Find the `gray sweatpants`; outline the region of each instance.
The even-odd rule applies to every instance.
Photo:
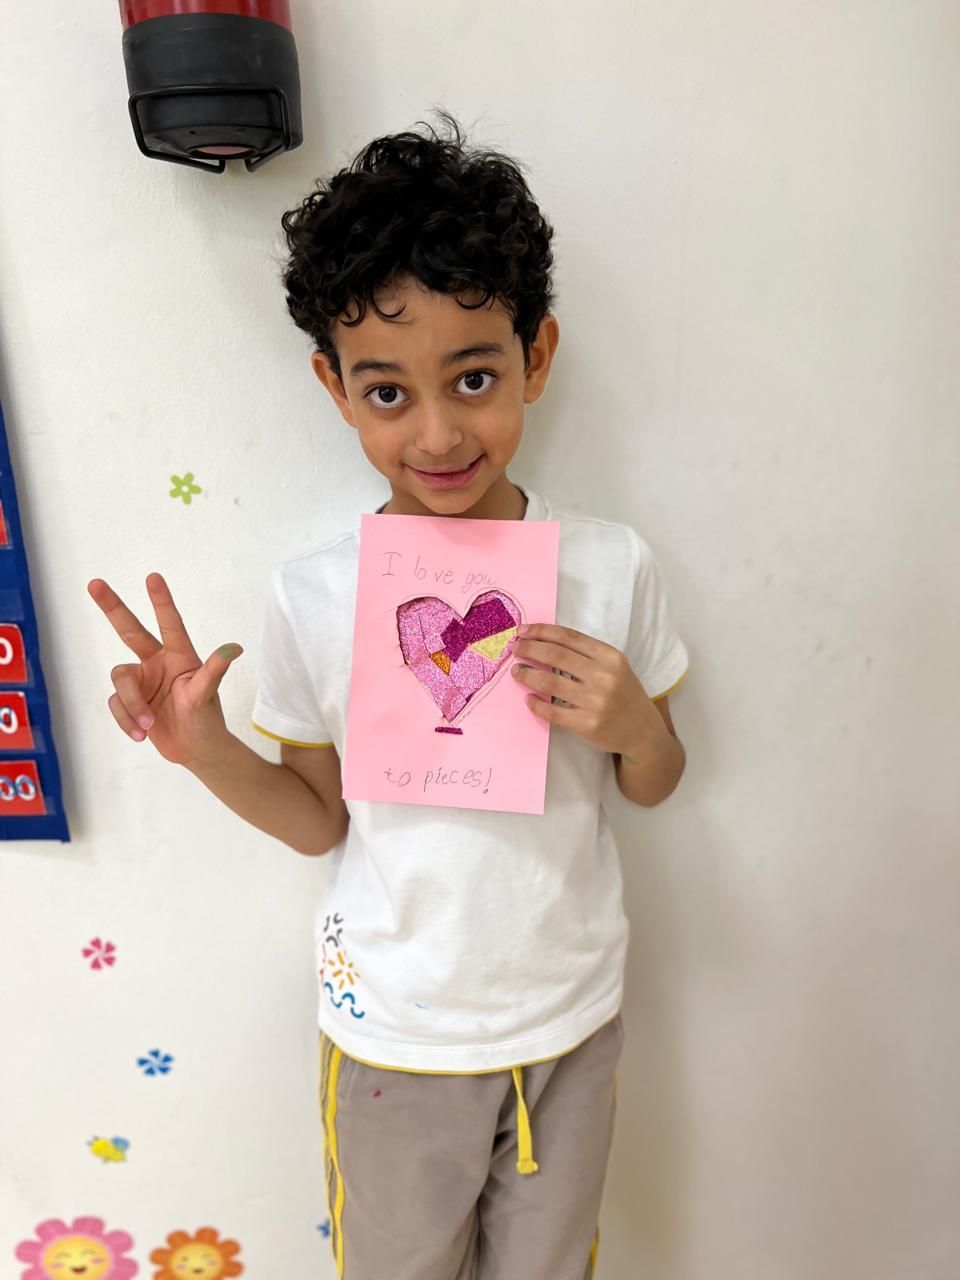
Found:
[[[558,1058],[524,1067],[475,1075],[413,1073],[365,1065],[350,1058],[321,1033],[321,1093],[332,1244],[338,1275],[346,1280],[591,1280],[598,1247],[597,1224],[616,1110],[615,1075],[624,1037],[619,1014],[575,1049]]]

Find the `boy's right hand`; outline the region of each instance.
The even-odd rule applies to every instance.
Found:
[[[97,578],[88,583],[88,591],[125,644],[140,660],[114,667],[110,675],[115,689],[107,703],[120,728],[137,742],[147,737],[165,759],[188,767],[216,761],[229,737],[217,691],[232,661],[243,651],[239,645],[223,645],[202,663],[188,635],[168,587],[160,573],[148,574],[146,585],[157,620],[161,641],[149,632],[106,582]]]

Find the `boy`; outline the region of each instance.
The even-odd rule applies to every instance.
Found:
[[[146,578],[161,635],[154,639],[102,579],[88,590],[139,661],[114,669],[110,708],[123,731],[185,767],[240,816],[307,856],[334,852],[337,872],[317,920],[321,973],[321,1092],[333,1245],[338,1274],[350,1280],[586,1280],[596,1267],[598,1217],[615,1110],[615,1072],[623,1037],[619,1014],[628,926],[623,911],[618,855],[601,804],[602,785],[612,772],[622,794],[640,806],[656,805],[674,790],[686,764],[666,698],[687,672],[687,652],[675,629],[648,544],[626,526],[554,513],[543,498],[512,483],[505,472],[521,439],[524,410],[545,388],[558,337],[550,284],[552,235],[514,162],[493,152],[467,152],[453,117],[441,113],[455,134],[450,141],[407,132],[374,140],[353,162],[282,218],[290,254],[284,277],[291,316],[314,340],[313,369],[391,490],[385,513],[494,519],[561,520],[557,624],[522,627],[512,677],[526,687],[529,712],[553,724],[543,816],[343,801],[340,783],[358,556],[357,530],[286,562],[275,574],[265,625],[255,725],[280,743],[280,764],[268,763],[227,731],[216,690],[240,647],[226,644],[201,663],[161,576]]]

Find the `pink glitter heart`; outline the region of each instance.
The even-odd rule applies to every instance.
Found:
[[[421,597],[400,605],[397,610],[398,631],[404,660],[439,707],[445,720],[452,723],[483,688],[488,687],[504,666],[513,651],[516,627],[521,621],[521,609],[510,596],[500,590],[491,590],[478,595],[462,618],[453,607],[437,597]]]

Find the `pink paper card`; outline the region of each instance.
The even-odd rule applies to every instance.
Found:
[[[354,640],[343,773],[343,795],[347,799],[543,814],[549,728],[525,703],[526,690],[509,673],[519,623],[555,622],[560,524],[555,521],[521,521],[385,515],[362,516]]]

